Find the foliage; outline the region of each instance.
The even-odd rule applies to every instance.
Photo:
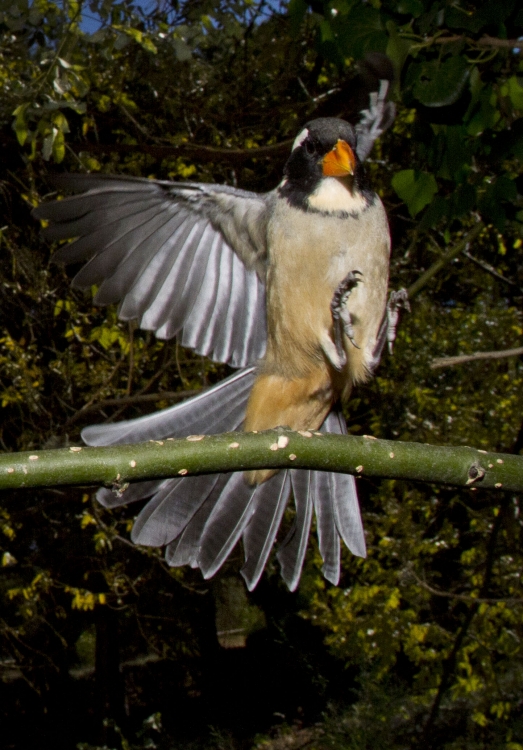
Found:
[[[142,7],[129,2],[17,1],[0,4],[0,132],[2,137],[0,251],[2,334],[0,338],[1,441],[5,451],[77,442],[80,428],[88,422],[134,416],[222,378],[226,370],[118,321],[115,309],[93,309],[90,297],[70,291],[67,275],[47,262],[52,248],[44,247],[28,211],[53,189],[50,174],[57,170],[86,170],[229,183],[256,190],[270,190],[279,180],[287,148],[279,148],[310,116],[330,114],[355,117],[366,53],[386,52],[396,69],[392,92],[398,110],[395,124],[377,143],[366,168],[387,207],[393,238],[392,287],[409,286],[480,223],[482,232],[467,249],[446,262],[413,300],[413,312],[402,321],[393,359],[386,356],[376,378],[356,392],[346,414],[352,433],[519,452],[523,446],[521,362],[515,359],[474,362],[458,368],[430,370],[434,356],[509,348],[521,341],[523,213],[523,63],[519,47],[523,13],[515,0],[469,3],[465,0],[291,1],[288,6],[247,0],[160,2]],[[246,747],[283,713],[287,746],[302,732],[313,732],[318,747],[418,747],[520,750],[523,745],[521,678],[522,603],[520,499],[515,496],[360,480],[369,555],[365,561],[345,556],[342,586],[332,589],[320,578],[318,553],[312,548],[298,595],[284,593],[274,567],[248,601],[238,593],[234,559],[216,584],[205,584],[193,570],[167,570],[157,550],[137,550],[127,543],[134,508],[112,513],[99,508],[84,491],[5,493],[0,507],[1,615],[2,720],[6,747],[28,746],[44,733],[56,747],[87,746]],[[215,621],[249,636],[246,649],[228,651],[217,644]],[[312,725],[331,701],[320,728],[292,730],[293,720]],[[84,31],[89,14],[100,20],[96,32]],[[260,747],[280,739],[257,737]],[[269,158],[256,149],[273,145]],[[122,708],[125,691],[131,716]]]

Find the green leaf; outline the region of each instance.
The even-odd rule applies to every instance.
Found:
[[[401,74],[404,64],[407,59],[413,44],[399,35],[397,27],[393,21],[389,20],[386,25],[389,37],[386,49],[386,54],[392,62],[394,66],[395,78],[398,86],[401,78]]]
[[[506,86],[507,86],[507,92],[514,109],[518,110],[523,111],[523,81],[516,76],[512,76],[512,77],[508,79]]]
[[[16,117],[13,123],[13,128],[16,134],[19,143],[22,147],[26,142],[29,131],[26,115],[29,104],[18,105],[12,114]]]
[[[180,62],[184,62],[190,60],[192,56],[192,51],[190,47],[183,40],[178,38],[173,38],[173,44],[177,58]]]
[[[58,131],[54,127],[51,132],[46,135],[43,142],[42,153],[44,160],[47,161],[49,160],[52,154],[54,140]]]
[[[363,57],[366,52],[385,52],[388,42],[388,38],[383,26],[380,13],[375,8],[358,4],[348,15],[339,14],[330,22],[339,42],[343,56],[359,59]]]
[[[392,180],[392,186],[400,198],[405,202],[412,217],[416,216],[421,210],[431,202],[437,192],[438,188],[434,175],[409,169],[400,171],[395,174]]]
[[[417,18],[423,13],[424,8],[422,2],[419,0],[400,0],[397,7],[398,13],[403,14],[407,14]]]
[[[501,176],[489,184],[479,204],[479,208],[482,215],[488,220],[492,222],[499,231],[503,231],[506,221],[505,203],[514,201],[517,196],[517,189],[514,181],[505,176]]]
[[[306,15],[308,6],[305,0],[290,0],[288,7],[288,11],[291,27],[291,33],[293,37],[298,35],[301,25]]]
[[[467,183],[465,183],[457,188],[450,198],[450,203],[452,207],[452,217],[459,217],[469,215],[474,208],[476,201],[476,192],[475,188]]]
[[[332,41],[334,38],[334,36],[331,24],[326,20],[322,20],[319,25],[320,34],[320,38],[322,43]]]
[[[428,107],[438,107],[449,106],[458,100],[462,94],[470,74],[470,69],[465,59],[458,55],[454,55],[443,62],[437,60],[411,65],[409,69],[409,78],[414,79],[413,92],[415,97],[423,104]]]
[[[56,134],[52,146],[52,152],[53,158],[56,163],[60,163],[64,159],[65,153],[65,139],[64,132],[60,129]]]

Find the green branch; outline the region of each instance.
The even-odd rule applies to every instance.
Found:
[[[130,481],[147,479],[266,468],[305,468],[341,472],[364,476],[381,477],[433,482],[474,488],[479,487],[517,491],[523,489],[523,456],[485,452],[468,447],[450,447],[358,437],[306,432],[294,432],[282,428],[261,433],[227,433],[211,436],[200,435],[131,445],[103,447],[72,447],[64,449],[5,454],[0,455],[0,489],[65,485],[104,484],[118,489]]]

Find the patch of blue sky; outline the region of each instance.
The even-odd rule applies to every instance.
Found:
[[[104,21],[98,13],[91,11],[87,4],[86,4],[82,11],[82,19],[80,25],[82,31],[88,34],[93,34],[104,26]],[[157,6],[157,2],[154,0],[139,0],[132,5],[139,12],[140,10],[146,15],[152,12]]]

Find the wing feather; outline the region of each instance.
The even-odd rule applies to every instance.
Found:
[[[171,437],[185,437],[192,434],[210,434],[237,430],[244,420],[247,400],[255,378],[254,368],[248,368],[230,376],[211,388],[181,403],[146,416],[111,424],[91,425],[82,431],[82,438],[87,445],[102,446],[133,443],[150,440],[161,440]]]
[[[179,336],[184,346],[194,348],[198,353],[239,368],[253,364],[264,354],[266,342],[265,288],[266,231],[270,202],[266,197],[224,186],[169,182],[101,175],[64,175],[56,181],[63,189],[85,192],[37,207],[33,215],[50,223],[43,233],[52,240],[77,238],[60,248],[54,258],[63,263],[86,263],[72,282],[78,288],[85,289],[98,284],[95,304],[120,303],[119,316],[123,320],[137,319],[142,328],[155,331],[159,339]]]

